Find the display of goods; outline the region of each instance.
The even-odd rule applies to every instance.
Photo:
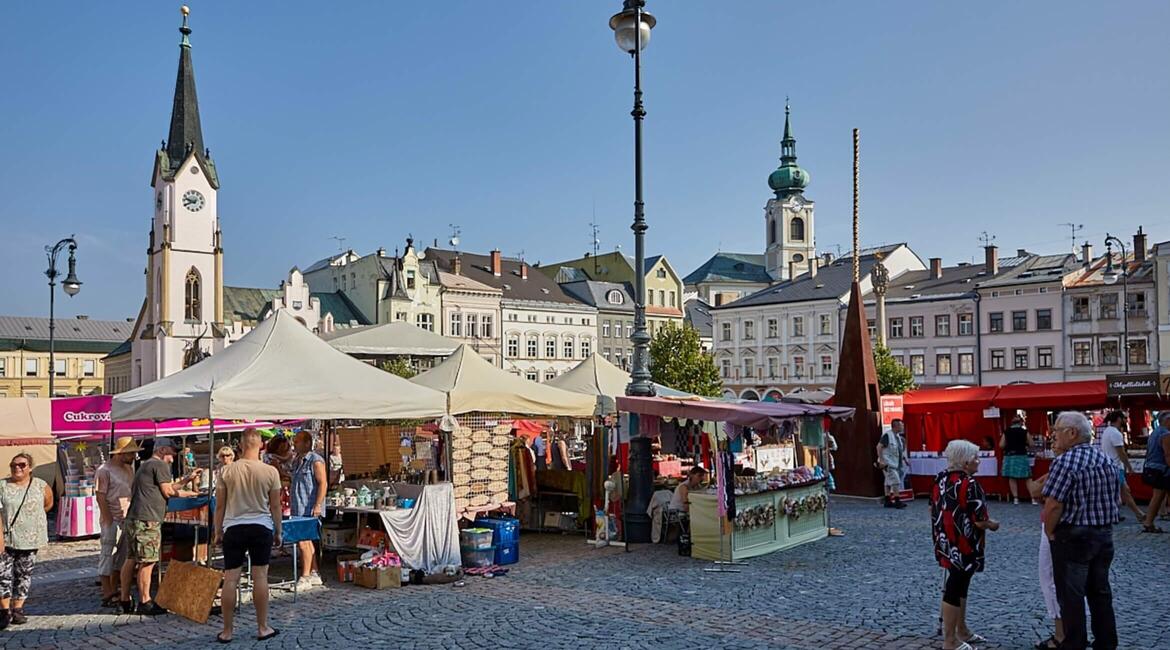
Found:
[[[506,493],[508,489],[508,485],[506,480],[501,481],[499,480],[492,480],[487,487],[488,492],[493,493]]]
[[[471,450],[474,456],[489,455],[493,448],[490,442],[484,441],[475,441],[472,445]]]
[[[488,479],[491,473],[488,469],[484,468],[475,468],[470,471],[470,475],[472,479],[477,480]]]
[[[508,472],[506,466],[502,468],[493,468],[490,473],[488,478],[492,481],[507,481],[508,477]]]
[[[454,476],[458,476],[466,474],[470,472],[472,468],[472,462],[460,461],[452,463],[452,472]]]
[[[761,505],[738,510],[735,520],[735,526],[739,529],[770,528],[774,525],[776,514],[776,506],[770,505]]]
[[[476,495],[470,498],[469,502],[472,507],[478,507],[487,505],[491,502],[491,498],[487,495],[482,494]]]
[[[489,431],[483,430],[476,430],[471,435],[472,442],[477,443],[483,442],[484,443],[490,443],[492,435]]]
[[[466,498],[470,496],[471,490],[470,486],[466,485],[458,485],[453,488],[454,496],[457,499],[462,498]]]
[[[506,461],[509,455],[510,451],[506,446],[499,446],[497,443],[497,447],[492,449],[489,453],[490,457],[495,460],[504,460]]]
[[[472,444],[472,440],[470,436],[466,434],[465,430],[460,430],[453,438],[451,443],[454,450],[469,449]]]
[[[509,494],[505,491],[492,494],[490,498],[492,502],[497,503],[503,503],[509,501]]]
[[[497,447],[501,447],[506,448],[511,445],[511,437],[508,435],[494,435],[491,442]]]
[[[463,449],[459,449],[453,450],[451,456],[453,461],[463,461],[468,460],[472,457],[472,453],[470,447]]]
[[[486,456],[476,456],[471,459],[470,463],[472,468],[488,468],[493,464],[490,458]]]

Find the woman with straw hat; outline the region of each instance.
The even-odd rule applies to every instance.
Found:
[[[120,569],[125,560],[127,547],[119,543],[121,536],[121,527],[130,503],[131,487],[134,475],[133,463],[136,455],[141,449],[129,435],[116,438],[110,453],[110,458],[99,467],[95,474],[96,494],[100,515],[101,534],[98,570],[102,591],[102,607],[117,607]]]

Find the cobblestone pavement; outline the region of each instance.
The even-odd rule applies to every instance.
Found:
[[[630,552],[588,549],[577,536],[524,535],[520,562],[506,578],[472,578],[464,588],[447,585],[372,591],[331,582],[292,601],[290,594],[275,596],[272,622],[282,633],[272,641],[257,644],[251,606],[244,606],[234,646],[277,647],[476,648],[685,648],[704,647],[824,649],[841,648],[940,648],[935,633],[941,575],[931,556],[926,502],[920,500],[904,511],[887,510],[868,502],[836,500],[832,520],[848,534],[753,560],[739,574],[704,573],[708,563],[678,556],[673,546],[637,546]],[[153,619],[99,612],[92,579],[53,579],[93,558],[94,542],[55,544],[37,570],[43,576],[28,605],[29,623],[0,633],[3,648],[207,648],[219,628],[218,616],[202,626],[173,615]],[[973,581],[970,614],[972,628],[992,640],[985,648],[1028,648],[1048,632],[1037,581],[1038,507],[992,505],[993,515],[1005,525],[990,538],[988,570]],[[1113,579],[1119,631],[1124,648],[1170,648],[1164,617],[1170,598],[1163,586],[1170,571],[1170,536],[1139,535],[1133,521],[1119,525]]]

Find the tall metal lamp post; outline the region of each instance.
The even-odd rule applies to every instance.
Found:
[[[1122,349],[1124,360],[1124,371],[1128,374],[1130,370],[1128,314],[1128,281],[1129,273],[1127,267],[1127,250],[1124,242],[1116,237],[1107,234],[1105,244],[1107,248],[1107,265],[1102,277],[1104,282],[1108,285],[1112,285],[1116,283],[1120,275],[1123,285],[1122,299],[1120,306],[1123,328]],[[1120,272],[1114,267],[1112,257],[1112,246],[1115,242],[1122,250]]]
[[[67,246],[69,251],[68,262],[68,274],[62,282],[62,287],[65,293],[71,297],[79,292],[82,283],[77,279],[75,271],[76,264],[75,253],[78,243],[70,236],[61,240],[54,245],[45,247],[49,264],[45,274],[50,279],[48,283],[50,290],[49,331],[49,398],[54,397],[55,393],[55,295],[56,280],[59,274],[57,267],[57,258],[61,251]]]

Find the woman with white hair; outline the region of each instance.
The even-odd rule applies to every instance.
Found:
[[[932,489],[931,504],[932,530],[936,559],[947,572],[942,601],[943,650],[972,650],[971,644],[986,641],[983,637],[972,632],[966,624],[966,604],[971,579],[975,573],[984,570],[984,536],[986,530],[998,530],[1000,524],[989,517],[984,492],[974,477],[979,465],[979,449],[975,444],[965,440],[952,440],[944,452],[948,462],[948,469],[937,475]]]

